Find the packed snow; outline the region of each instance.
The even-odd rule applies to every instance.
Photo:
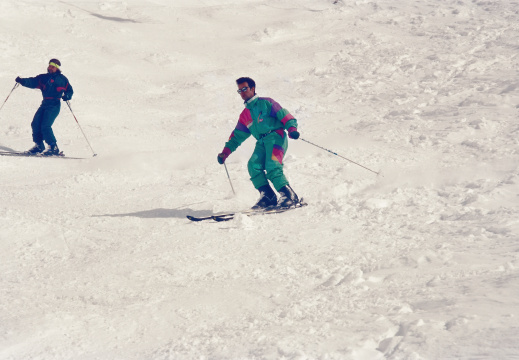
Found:
[[[19,87],[7,98],[17,78],[45,73],[49,59],[58,58],[75,91],[70,111],[64,104],[53,128],[60,148],[74,160],[0,156],[0,359],[508,359],[519,358],[519,121],[519,2],[512,0],[350,0],[132,0],[80,1],[4,0],[0,2],[0,102],[0,151],[25,151],[32,146],[30,122],[41,101],[40,91]],[[231,179],[216,159],[244,107],[234,81],[243,75],[256,79],[258,95],[273,98],[297,117],[302,140],[290,140],[284,169],[293,189],[310,205],[277,215],[238,216],[230,222],[190,222],[185,215],[206,215],[249,208],[259,197],[247,174],[247,162],[255,143],[251,137],[225,162]]]

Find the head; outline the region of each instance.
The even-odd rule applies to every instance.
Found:
[[[47,69],[48,73],[53,73],[60,72],[60,68],[61,64],[59,60],[57,59],[51,59],[49,62],[48,68]]]
[[[247,101],[253,97],[254,97],[255,93],[255,84],[254,80],[248,77],[242,77],[238,79],[237,78],[236,82],[238,86],[238,92],[241,96],[244,101]]]

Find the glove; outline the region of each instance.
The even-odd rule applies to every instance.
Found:
[[[21,83],[21,79],[22,80],[19,76],[18,77],[17,76],[15,80],[17,83]]]
[[[289,137],[292,139],[294,139],[294,140],[299,138],[300,134],[298,131],[293,131],[289,133]]]
[[[225,161],[227,157],[226,154],[222,153],[220,153],[219,155],[218,153],[217,159],[219,163],[220,164],[224,164]]]
[[[218,154],[217,159],[220,164],[224,164],[224,163],[227,158],[231,153],[231,151],[229,148],[225,147],[222,152]]]
[[[291,139],[298,139],[300,135],[300,134],[295,127],[292,127],[288,129],[288,134]]]
[[[63,101],[67,101],[71,100],[71,98],[65,95],[63,95],[62,99]]]

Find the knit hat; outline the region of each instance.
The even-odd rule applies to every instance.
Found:
[[[57,59],[52,59],[49,61],[49,65],[52,65],[59,69],[61,65],[61,62]]]

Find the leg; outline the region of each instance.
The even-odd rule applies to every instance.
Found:
[[[251,157],[248,163],[248,171],[252,182],[255,188],[258,189],[263,186],[268,185],[268,181],[265,172],[265,147],[260,139],[256,144],[255,148]]]
[[[254,186],[260,193],[260,197],[257,203],[251,209],[260,209],[269,207],[277,204],[277,196],[270,186],[265,173],[265,159],[266,157],[265,146],[262,140],[261,140],[256,143],[255,149],[248,163],[248,169]]]
[[[276,189],[281,195],[277,204],[280,207],[290,207],[295,205],[299,202],[299,198],[290,186],[283,172],[283,159],[288,146],[287,136],[286,135],[282,137],[277,134],[269,135],[265,144],[267,152],[265,164],[268,179],[273,183]]]
[[[42,120],[44,113],[44,109],[40,106],[34,116],[33,120],[31,124],[33,140],[36,144],[41,145],[43,145],[43,137],[41,129]]]
[[[283,161],[288,145],[287,136],[280,137],[277,133],[273,133],[265,138],[265,151],[266,155],[265,164],[266,175],[267,179],[271,181],[277,191],[278,191],[284,186],[288,184],[288,181],[283,172]]]
[[[56,145],[56,139],[52,130],[52,126],[60,111],[60,104],[53,106],[47,107],[44,112],[41,123],[41,131],[43,138],[48,145],[52,146]]]

